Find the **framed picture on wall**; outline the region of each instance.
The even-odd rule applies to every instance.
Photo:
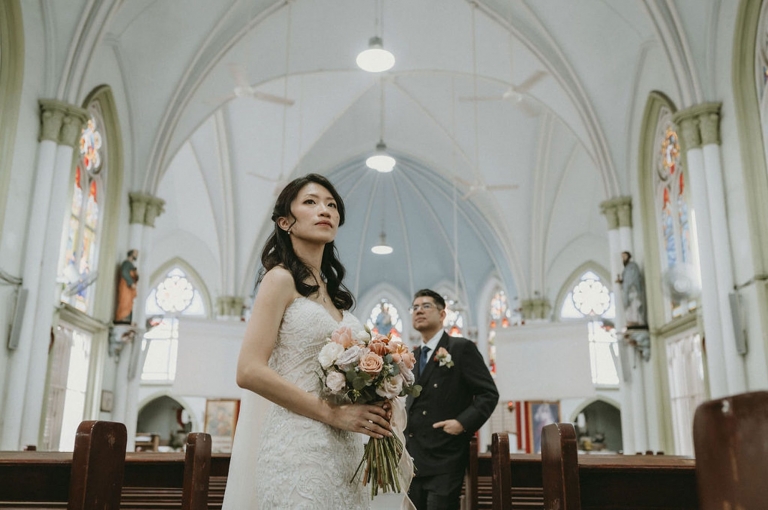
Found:
[[[549,424],[560,422],[560,402],[532,401],[526,402],[528,439],[528,444],[531,445],[531,453],[541,453],[541,439],[543,427]]]
[[[212,438],[212,452],[221,453],[231,453],[232,445],[239,412],[240,400],[236,399],[208,399],[206,403],[204,432],[210,434]]]

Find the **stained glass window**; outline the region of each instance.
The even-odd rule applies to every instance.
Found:
[[[593,384],[598,385],[615,385],[619,383],[617,366],[618,346],[611,319],[615,318],[615,306],[613,294],[595,272],[587,270],[581,275],[578,280],[567,294],[561,306],[560,315],[561,319],[576,319],[591,318],[587,325]]]
[[[682,165],[680,144],[676,129],[671,119],[671,112],[664,107],[660,114],[657,130],[657,141],[654,162],[654,185],[658,215],[658,233],[660,242],[663,271],[682,264],[698,272],[697,262],[694,252],[694,231],[692,223],[692,213],[687,192],[687,175]],[[672,317],[677,317],[696,307],[696,300],[684,301],[668,299],[668,309]]]
[[[498,328],[508,328],[512,323],[512,319],[513,315],[506,294],[504,290],[498,289],[491,298],[490,307],[490,314],[488,340],[488,347],[489,367],[491,372],[495,377],[497,368],[496,359],[496,346],[495,344],[496,332]]]
[[[443,296],[446,302],[446,315],[442,326],[447,330],[449,335],[454,336],[463,336],[464,322],[464,317],[462,313],[462,309],[457,301],[448,297]]]
[[[159,315],[163,317],[159,324],[144,335],[142,349],[147,349],[146,359],[142,372],[142,381],[165,382],[172,382],[175,378],[178,347],[178,316],[205,316],[206,312],[202,296],[181,268],[175,266],[166,275],[151,291],[145,303],[145,312],[147,316]]]
[[[93,102],[88,109],[91,116],[82,130],[79,145],[79,157],[76,164],[69,218],[62,235],[61,250],[57,282],[61,283],[61,301],[67,303],[84,312],[88,312],[92,301],[92,286],[97,274],[97,267],[101,213],[103,205],[103,192],[106,188],[107,171],[103,162],[106,149],[103,140],[103,124],[99,102]]]
[[[385,298],[382,298],[372,309],[366,324],[371,331],[385,336],[390,334],[394,337],[401,338],[403,325],[399,312],[395,306]]]

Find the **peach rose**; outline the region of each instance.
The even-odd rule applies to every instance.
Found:
[[[383,361],[382,357],[375,353],[370,351],[365,353],[360,360],[359,365],[360,369],[367,373],[371,375],[378,375],[381,371],[383,367]]]
[[[331,340],[336,343],[342,345],[346,349],[357,343],[354,335],[352,331],[349,327],[344,326],[338,329],[332,333]]]

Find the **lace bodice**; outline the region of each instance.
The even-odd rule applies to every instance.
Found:
[[[242,475],[230,472],[228,484],[235,478],[241,483],[253,484],[256,503],[235,503],[229,506],[233,509],[257,508],[261,510],[276,509],[369,509],[368,493],[358,480],[350,482],[362,457],[363,447],[362,436],[334,428],[317,421],[298,415],[277,405],[270,405],[263,424],[258,452],[252,452],[253,472]],[[322,385],[320,377],[322,373],[317,357],[327,338],[340,326],[362,329],[361,323],[351,314],[345,311],[341,321],[337,322],[323,306],[306,298],[297,298],[286,309],[269,363],[280,376],[306,391],[319,395]],[[238,437],[233,447],[233,461],[238,447]],[[238,436],[242,433],[238,423]]]

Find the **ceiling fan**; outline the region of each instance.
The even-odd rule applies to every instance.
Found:
[[[259,91],[249,84],[245,67],[241,64],[231,63],[227,65],[235,83],[234,89],[232,93],[208,102],[216,103],[225,102],[238,97],[251,97],[255,99],[290,106],[294,104],[294,100],[287,98]]]
[[[468,189],[466,193],[460,197],[462,200],[466,200],[475,194],[481,191],[488,191],[511,190],[517,189],[520,187],[516,184],[488,185],[478,180],[472,182],[456,177],[455,181],[467,187]]]
[[[528,100],[527,92],[547,75],[546,71],[538,70],[531,75],[517,86],[512,85],[500,95],[488,96],[478,96],[460,97],[459,101],[494,101],[507,100],[518,106],[529,116],[537,116],[540,110]]]

